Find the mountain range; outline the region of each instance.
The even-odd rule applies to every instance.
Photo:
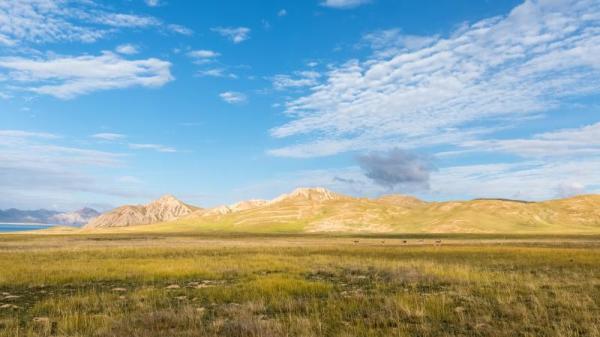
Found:
[[[393,233],[600,233],[600,195],[585,195],[569,198],[537,202],[501,199],[480,199],[465,201],[427,202],[411,196],[399,195],[388,195],[374,199],[353,197],[333,192],[323,188],[300,188],[271,200],[252,200],[211,208],[204,208],[187,205],[169,194],[147,205],[123,206],[97,217],[84,227],[84,231],[148,231],[171,232],[184,231],[239,232],[334,232]]]
[[[35,210],[21,210],[12,208],[5,210],[0,210],[0,223],[30,223],[49,224],[73,226],[80,226],[85,224],[94,218],[101,214],[92,208],[84,208],[76,211],[68,212],[62,212],[43,209]]]

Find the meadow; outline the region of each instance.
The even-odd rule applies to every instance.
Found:
[[[0,337],[40,336],[173,337],[182,336],[543,336],[600,336],[600,236],[470,235],[401,235],[367,236],[211,234],[40,235],[14,234],[0,236]]]

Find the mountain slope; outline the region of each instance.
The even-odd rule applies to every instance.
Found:
[[[125,206],[105,214],[89,224],[87,229],[116,227],[125,231],[155,231],[166,232],[189,231],[238,232],[314,232],[413,233],[600,233],[600,195],[591,195],[540,202],[528,202],[500,199],[480,199],[468,201],[426,202],[410,196],[390,195],[374,199],[349,197],[321,188],[302,188],[270,200],[250,200],[231,205],[206,209],[194,208],[174,199],[161,199],[146,206]],[[143,226],[133,225],[150,224]]]
[[[88,223],[84,228],[88,229],[137,226],[167,221],[171,221],[186,215],[190,214],[199,208],[185,204],[174,197],[170,195],[166,195],[146,205],[129,205],[120,207],[99,216]]]
[[[341,232],[390,233],[394,232],[415,233],[600,233],[600,196],[595,195],[540,202],[528,202],[498,199],[486,199],[466,201],[434,202],[425,202],[413,197],[400,195],[383,196],[377,199],[357,198],[342,195],[316,187],[315,189],[299,189],[266,202],[262,201],[250,207],[237,210],[229,206],[198,211],[174,221],[138,228],[151,231],[218,231],[241,232]]]

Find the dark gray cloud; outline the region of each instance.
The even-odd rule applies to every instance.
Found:
[[[422,156],[396,148],[384,152],[374,152],[356,157],[357,161],[367,177],[376,183],[391,190],[398,188],[409,189],[429,189],[429,183],[430,173],[433,168],[429,160]]]

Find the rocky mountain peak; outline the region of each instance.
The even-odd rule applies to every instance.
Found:
[[[166,194],[157,199],[150,203],[151,204],[162,204],[166,205],[171,204],[183,204],[183,202],[182,202],[174,196],[170,194]]]
[[[312,187],[308,188],[302,187],[304,188],[298,188],[287,194],[284,194],[271,201],[271,203],[275,203],[287,200],[299,200],[322,201],[342,199],[344,196],[334,192],[322,187]]]
[[[188,205],[179,200],[172,195],[167,194],[152,202],[144,206],[123,206],[103,214],[87,224],[86,228],[122,227],[127,226],[150,224],[155,223],[174,220],[181,217],[191,214],[196,208]]]

